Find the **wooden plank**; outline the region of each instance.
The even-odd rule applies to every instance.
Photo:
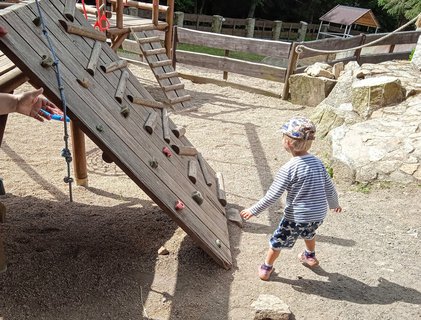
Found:
[[[421,35],[421,31],[406,31],[404,32],[400,32],[393,34],[379,42],[375,44],[375,46],[386,45],[412,44],[416,44],[418,40],[418,39]],[[370,44],[369,43],[378,39],[386,35],[387,34],[367,34],[366,37],[366,44]]]
[[[184,89],[184,84],[182,83],[177,83],[179,84],[175,84],[163,87],[164,90],[167,91],[175,90]]]
[[[177,51],[177,62],[184,63],[195,66],[230,72],[236,73],[258,78],[280,82],[284,82],[286,70],[287,69],[263,64],[244,61],[226,57],[220,57],[206,54],[183,51]]]
[[[169,118],[168,113],[166,109],[162,109],[161,117],[162,119],[163,138],[167,143],[170,143],[171,139],[171,136],[169,124]]]
[[[153,99],[151,95],[141,86],[139,84],[137,81],[134,81],[133,85],[135,86],[137,90],[140,90],[144,96],[150,98],[148,99]],[[104,47],[104,50],[108,52],[113,57],[115,57],[115,55],[108,47]],[[188,139],[187,141],[184,137],[183,139],[182,137],[184,144],[189,144]],[[81,16],[82,23],[85,22],[85,21]],[[215,208],[218,210],[220,210],[219,206]],[[209,166],[208,170],[213,171]],[[91,41],[88,39],[86,39],[87,42]],[[106,79],[110,79],[109,75]],[[130,91],[130,87],[129,85],[129,89]],[[134,76],[133,79],[135,80]],[[116,79],[118,79],[117,77]],[[130,85],[130,82],[129,83]],[[206,162],[205,163],[206,165]]]
[[[144,94],[146,95],[144,96],[150,97],[151,100],[152,98],[148,92],[142,87],[141,87],[137,81],[134,81],[133,85]],[[109,54],[115,59],[115,54],[109,48],[105,46],[104,49]],[[189,144],[188,140],[187,140],[184,138],[183,140],[184,144]],[[220,210],[220,209],[217,205],[215,208],[216,210]],[[83,16],[79,18],[84,22]],[[110,79],[110,77],[108,75],[106,79]],[[87,42],[91,41],[88,39],[86,39]],[[212,172],[212,170],[209,166],[209,170],[211,170]],[[135,77],[131,78],[135,80]],[[152,138],[155,138],[155,136],[152,136]],[[117,80],[118,82],[118,78],[116,78]],[[84,50],[81,51],[84,52]],[[206,162],[205,163],[206,165]]]
[[[371,55],[361,55],[360,58],[360,63],[362,64],[366,63],[375,64],[380,63],[385,61],[398,60],[408,60],[411,53],[410,51],[406,51],[408,52],[403,52],[387,53]]]
[[[362,35],[357,36],[345,39],[340,38],[340,39],[333,38],[331,39],[324,39],[320,40],[310,41],[303,43],[305,46],[313,49],[326,50],[332,50],[334,47],[334,50],[341,50],[356,47],[360,45],[361,41]],[[312,57],[320,55],[325,55],[327,54],[320,53],[304,50],[300,55],[301,60],[303,58]]]
[[[176,77],[179,77],[179,73],[175,71],[171,72],[159,74],[156,75],[157,79],[160,80]]]
[[[112,113],[116,111],[112,109],[107,109],[110,103],[112,105],[108,91],[104,89],[99,86],[99,91],[103,91],[97,93],[92,97],[88,100],[89,94],[83,98],[86,99],[82,101],[80,97],[87,93],[87,91],[79,92],[79,86],[70,86],[76,78],[74,74],[69,78],[66,72],[66,78],[65,76],[66,83],[70,87],[69,91],[73,92],[72,97],[75,101],[75,106],[72,106],[72,109],[77,110],[83,115],[87,113],[95,112],[93,119],[91,116],[89,120],[98,119],[104,119],[104,133],[109,129],[108,125],[113,126],[113,129],[118,133],[117,137],[124,136],[128,136],[129,143],[125,144],[124,142],[128,142],[127,140],[123,141],[106,141],[106,139],[115,139],[116,137],[115,135],[101,137],[101,139],[98,139],[98,132],[97,134],[93,125],[88,122],[84,123],[90,134],[98,143],[107,149],[107,146],[111,146],[122,144],[121,148],[126,149],[125,145],[130,146],[130,142],[133,143],[130,150],[136,149],[137,145],[137,141],[132,141],[131,135],[134,133],[128,131],[124,134],[121,134],[127,131],[125,130],[122,122],[121,124],[115,128],[114,120],[122,121],[117,117],[113,118]],[[13,52],[20,52],[19,61],[25,61],[25,71],[27,71],[34,75],[43,74],[48,73],[48,71],[41,69],[34,59],[29,59],[25,60],[23,53],[28,51],[24,51],[29,49],[29,43],[27,43],[22,47],[21,43],[25,43],[25,38],[22,38],[19,43],[12,42],[11,46],[16,49],[16,47],[21,50],[13,50],[9,51],[9,55]],[[51,94],[55,94],[56,100],[58,95],[53,82],[54,77],[48,76],[42,79],[45,84],[48,84],[48,89],[47,91]],[[212,239],[205,243],[202,243],[205,250],[221,262],[221,256],[219,256],[217,252],[210,250]],[[90,101],[90,100],[98,98],[105,101],[99,101],[100,103],[98,110],[87,110],[90,105],[95,105],[94,101]],[[35,47],[33,52],[36,52],[45,50],[45,46],[41,45],[43,41],[35,41]],[[72,63],[72,69],[66,69],[66,71],[71,73],[77,64],[78,60],[71,61],[72,53],[67,57]],[[133,177],[133,172],[135,172],[148,171],[141,168],[137,168],[137,170],[133,171],[133,168],[130,168],[132,170],[125,170]],[[13,34],[13,38],[19,38],[19,34],[24,34],[27,32],[22,32],[22,27],[18,27],[20,31]],[[156,200],[158,204],[164,205],[160,199],[156,199],[155,193],[150,193]],[[141,161],[131,162],[131,165],[135,166],[139,166],[141,163]],[[142,181],[147,181],[145,180],[140,180],[138,178],[134,181],[142,185]],[[123,163],[119,163],[126,169],[129,169]],[[195,235],[190,229],[189,234]],[[22,19],[19,23],[23,25],[24,23]],[[209,234],[205,234],[204,237],[209,237]],[[2,23],[7,23],[7,22],[2,19]],[[202,233],[202,229],[198,231]],[[83,105],[83,108],[79,107]],[[119,130],[123,130],[121,133]],[[105,140],[105,146],[103,145]],[[138,146],[142,148],[142,145]],[[195,239],[200,242],[199,239]],[[123,118],[120,116],[121,120]],[[151,190],[147,189],[146,191]],[[126,157],[122,157],[123,159]],[[79,65],[81,67],[83,66]]]
[[[205,46],[223,49],[223,50],[238,51],[253,53],[266,56],[274,56],[283,58],[287,58],[290,50],[290,43],[278,41],[255,39],[232,36],[191,30],[177,27],[177,31],[178,41],[181,43],[185,43]]]

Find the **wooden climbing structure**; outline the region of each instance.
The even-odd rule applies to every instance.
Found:
[[[162,47],[160,39],[153,30],[149,31],[136,32],[133,28],[133,35],[138,44],[141,51],[165,95],[167,100],[166,103],[175,111],[184,111],[193,109],[189,102],[191,96],[187,94],[184,88],[184,84],[180,81],[178,73],[174,69],[172,65],[172,61],[168,56],[165,48]]]
[[[104,153],[104,160],[114,162],[178,224],[190,235],[197,244],[224,268],[230,268],[232,264],[225,208],[226,203],[223,178],[221,174],[215,172],[185,136],[185,128],[177,127],[168,116],[168,106],[156,101],[129,70],[126,62],[121,60],[106,42],[104,33],[94,30],[81,12],[69,10],[67,0],[44,0],[39,2],[45,26],[58,58],[69,115],[75,133],[84,132]],[[46,96],[58,106],[62,105],[54,68],[49,64],[50,46],[39,23],[40,17],[35,0],[5,8],[0,13],[0,24],[8,29],[8,34],[0,38],[0,49],[30,80],[33,85],[44,87]],[[78,150],[78,155],[73,158],[83,162],[84,141],[73,137],[73,151]]]

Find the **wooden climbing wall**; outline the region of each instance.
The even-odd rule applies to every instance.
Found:
[[[227,223],[224,206],[226,202],[223,187],[223,180],[208,164],[184,135],[183,129],[178,128],[168,117],[167,110],[162,108],[153,98],[124,64],[103,39],[95,40],[91,38],[95,31],[77,9],[73,14],[74,19],[64,16],[66,0],[40,0],[43,20],[58,58],[69,115],[96,144],[179,225],[192,237],[194,241],[223,267],[230,268],[232,264]],[[61,105],[60,94],[54,69],[50,67],[42,67],[41,62],[50,52],[47,40],[37,22],[39,15],[35,1],[28,1],[25,5],[19,4],[0,11],[0,24],[8,30],[8,34],[0,39],[0,48],[31,80],[35,85],[44,87],[46,96],[56,104]],[[69,32],[80,26],[89,31],[87,35],[81,36]],[[177,211],[176,204],[179,200],[183,202],[185,207]],[[106,72],[116,64],[120,68],[110,72]],[[165,154],[165,150],[170,151],[171,155]]]

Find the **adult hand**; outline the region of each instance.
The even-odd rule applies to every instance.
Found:
[[[46,99],[40,96],[43,92],[43,87],[38,89],[22,93],[17,95],[17,103],[16,112],[25,115],[29,116],[41,122],[42,122],[46,119],[48,120],[51,119],[40,110],[42,109],[52,114],[56,114],[63,115],[60,109],[52,103]]]

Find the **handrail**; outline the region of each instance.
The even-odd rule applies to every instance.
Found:
[[[139,9],[148,10],[152,11],[154,7],[154,4],[142,2],[133,1],[127,0],[129,1],[124,1],[124,6],[129,7],[133,7]],[[163,12],[166,13],[169,7],[170,6],[158,5],[159,12]],[[116,4],[119,0],[109,0],[112,4]]]

